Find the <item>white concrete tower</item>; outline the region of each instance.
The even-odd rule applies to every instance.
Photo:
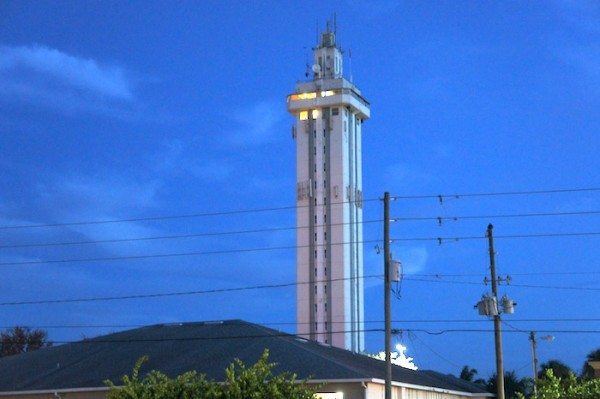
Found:
[[[328,26],[326,32],[322,33],[318,46],[314,49],[313,80],[296,84],[296,93],[287,97],[287,110],[297,118],[292,134],[296,141],[297,196],[297,335],[357,352],[364,351],[364,314],[362,204],[362,177],[361,144],[362,123],[370,117],[370,106],[355,86],[343,77],[343,53],[336,45],[336,35]]]

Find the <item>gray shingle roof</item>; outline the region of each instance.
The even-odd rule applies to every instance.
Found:
[[[109,379],[118,384],[124,374],[130,375],[136,361],[146,354],[149,358],[140,371],[142,376],[153,368],[173,377],[190,370],[195,370],[213,380],[222,381],[225,375],[224,371],[236,357],[249,366],[257,361],[265,349],[269,349],[269,360],[277,363],[274,373],[287,371],[297,374],[299,378],[330,381],[339,380],[369,380],[373,378],[385,379],[384,362],[358,354],[306,340],[262,326],[238,320],[230,321],[169,324],[161,324],[124,331],[74,343],[57,346],[15,356],[0,358],[0,392],[50,390],[105,387],[103,380]],[[486,391],[477,386],[452,377],[429,371],[416,371],[394,366],[392,379],[403,383],[471,393],[481,393]]]

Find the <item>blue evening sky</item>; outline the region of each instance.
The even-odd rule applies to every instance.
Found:
[[[392,224],[393,252],[403,263],[404,280],[394,288],[393,327],[403,332],[394,338],[405,345],[419,368],[457,374],[466,363],[486,378],[495,370],[492,323],[472,308],[490,288],[482,282],[490,272],[485,227],[493,222],[498,274],[513,280],[499,289],[518,302],[515,314],[503,316],[505,368],[531,376],[530,330],[557,339],[537,344],[540,362],[558,358],[579,372],[586,354],[600,347],[600,271],[598,262],[600,238],[600,4],[596,1],[202,1],[3,1],[0,7],[0,324],[3,329],[19,324],[48,329],[51,340],[63,343],[144,324],[241,318],[288,332],[295,332],[295,144],[291,136],[292,117],[286,113],[286,97],[304,77],[319,28],[336,12],[338,42],[345,52],[345,71],[371,103],[372,118],[364,124],[363,149],[366,314],[367,330],[383,329],[383,258],[374,248],[382,245],[382,196],[385,191],[398,198],[391,206],[392,218],[404,219]],[[383,333],[367,332],[367,351],[383,350]]]

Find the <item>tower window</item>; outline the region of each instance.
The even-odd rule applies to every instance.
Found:
[[[324,258],[327,258],[327,251],[325,248],[324,253]]]
[[[333,108],[332,111],[332,115],[338,115],[339,113],[339,108]]]
[[[317,252],[315,249],[314,254],[315,259],[317,259]]]
[[[308,120],[308,111],[301,111],[299,115],[299,119],[302,121]]]
[[[317,287],[315,284],[314,289],[314,294],[317,295]]]

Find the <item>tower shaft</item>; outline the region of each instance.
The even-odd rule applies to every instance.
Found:
[[[287,97],[288,111],[296,117],[294,136],[296,140],[297,202],[297,334],[311,339],[354,351],[362,351],[364,347],[363,241],[362,224],[362,169],[361,152],[362,124],[370,115],[369,104],[352,83],[343,78],[342,51],[335,45],[335,33],[328,31],[322,34],[319,44],[314,50],[313,80],[296,84],[296,93]]]

